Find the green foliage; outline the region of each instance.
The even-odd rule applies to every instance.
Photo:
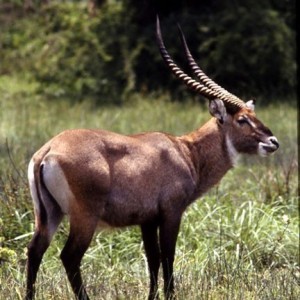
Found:
[[[15,49],[9,56],[16,55],[15,59],[21,61],[20,69],[30,69],[33,74],[40,84],[39,90],[44,94],[58,97],[64,95],[76,100],[91,96],[97,96],[100,103],[113,102],[120,102],[120,96],[122,85],[118,86],[120,82],[117,72],[118,64],[112,63],[114,57],[107,50],[111,45],[105,44],[106,40],[97,36],[97,32],[103,30],[97,29],[102,19],[105,24],[109,20],[116,21],[115,15],[118,16],[118,9],[109,7],[98,19],[90,17],[84,6],[71,3],[56,4],[44,6],[37,15],[33,15],[31,19],[26,19],[15,25],[6,36],[6,40],[3,47]],[[107,13],[110,18],[105,17]],[[117,44],[116,48],[121,49]],[[21,29],[25,27],[25,32]],[[108,22],[107,26],[111,27]]]
[[[105,1],[93,14],[89,13],[85,2],[77,1],[53,1],[43,5],[36,1],[34,12],[22,14],[16,9],[15,15],[11,11],[10,20],[6,22],[1,30],[0,47],[0,54],[2,58],[0,74],[25,73],[39,82],[39,93],[52,97],[68,97],[73,102],[91,97],[98,104],[123,103],[129,94],[135,92],[170,92],[174,98],[181,99],[186,96],[186,87],[173,78],[162,61],[155,40],[155,10],[150,2],[129,1]],[[242,96],[253,97],[258,94],[264,96],[265,103],[271,102],[272,97],[280,95],[290,98],[295,93],[296,79],[295,46],[295,30],[293,21],[293,7],[275,2],[257,2],[249,1],[237,1],[235,5],[222,1],[201,2],[191,1],[191,6],[177,3],[174,7],[178,10],[170,11],[162,8],[163,4],[157,4],[157,8],[161,13],[163,34],[168,48],[180,66],[186,67],[175,23],[180,20],[193,54],[207,74],[228,89]]]
[[[246,93],[251,97],[257,93],[267,95],[273,97],[280,94],[281,96],[291,94],[294,90],[296,85],[295,78],[296,69],[295,56],[295,37],[278,12],[269,9],[259,10],[248,9],[244,7],[238,7],[230,11],[222,12],[214,16],[214,21],[209,29],[209,35],[199,47],[203,57],[207,57],[207,65],[209,70],[214,68],[216,80],[226,86],[231,86],[234,82],[233,90],[240,94]],[[293,45],[291,48],[286,45]],[[280,89],[275,88],[280,86]]]
[[[5,264],[11,263],[15,263],[16,261],[16,256],[17,256],[15,251],[10,249],[6,247],[2,247],[2,244],[4,240],[4,237],[2,236],[3,232],[3,222],[1,218],[0,219],[0,264],[1,268],[0,269],[0,274],[1,272],[2,266]]]

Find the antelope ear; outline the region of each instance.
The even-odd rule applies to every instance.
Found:
[[[253,112],[255,108],[255,100],[250,100],[246,102],[246,107],[252,110]]]
[[[222,100],[218,99],[214,99],[209,102],[209,109],[210,113],[212,116],[217,118],[221,124],[223,124],[226,118],[227,114],[226,109]]]

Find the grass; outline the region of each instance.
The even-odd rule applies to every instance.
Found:
[[[220,184],[191,206],[184,215],[176,249],[175,272],[178,299],[298,299],[300,295],[299,245],[297,129],[297,114],[294,106],[286,104],[278,104],[268,107],[257,107],[257,115],[270,127],[282,145],[274,156],[267,158],[248,157],[242,158],[239,165],[227,174]],[[25,280],[26,248],[33,231],[33,212],[26,179],[27,165],[31,155],[50,137],[67,128],[103,128],[123,133],[129,133],[153,130],[170,132],[179,135],[197,128],[209,118],[208,110],[203,106],[191,103],[182,104],[169,102],[165,96],[157,100],[150,96],[144,101],[137,95],[123,107],[95,107],[92,102],[84,101],[73,106],[66,100],[52,101],[37,94],[35,84],[24,80],[8,77],[0,77],[0,286],[0,299],[23,299]],[[148,274],[146,260],[138,228],[127,228],[123,230],[104,231],[97,234],[85,256],[82,264],[83,276],[92,299],[145,299],[148,291]],[[68,223],[64,222],[46,254],[38,274],[37,289],[37,299],[72,299],[73,295],[58,256],[68,233]]]

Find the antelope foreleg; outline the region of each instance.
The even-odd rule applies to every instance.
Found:
[[[176,242],[179,230],[180,224],[180,217],[176,217],[164,220],[160,225],[160,244],[162,265],[163,269],[164,285],[164,291],[166,299],[174,299],[174,284],[173,269],[173,265],[175,253]]]
[[[147,258],[149,271],[150,275],[150,289],[149,293],[148,300],[158,299],[158,274],[160,262],[160,254],[158,242],[158,236],[157,232],[158,228],[158,223],[146,223],[141,226],[143,242],[144,242],[144,246]]]

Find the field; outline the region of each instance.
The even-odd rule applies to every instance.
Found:
[[[299,241],[297,128],[297,111],[295,105],[277,103],[272,106],[257,108],[258,117],[270,127],[280,142],[280,148],[274,156],[266,158],[248,157],[241,158],[238,166],[227,174],[220,184],[192,205],[184,215],[176,250],[175,271],[177,299],[300,299]],[[72,105],[66,100],[45,99],[37,93],[35,84],[21,79],[2,76],[0,80],[0,272],[0,299],[22,299],[25,288],[26,247],[30,240],[34,229],[34,216],[26,178],[27,165],[32,154],[52,136],[67,128],[102,128],[126,134],[145,131],[164,131],[180,135],[195,129],[210,118],[206,106],[193,103],[171,103],[167,96],[158,98],[148,96],[146,100],[137,95],[123,107],[95,107],[92,102],[86,101]],[[123,230],[100,231],[94,238],[91,246],[85,256],[82,265],[83,276],[91,299],[146,299],[148,290],[148,273],[139,228],[127,228]],[[59,256],[68,232],[68,224],[66,220],[60,228],[45,256],[38,275],[37,288],[37,299],[73,299]]]

